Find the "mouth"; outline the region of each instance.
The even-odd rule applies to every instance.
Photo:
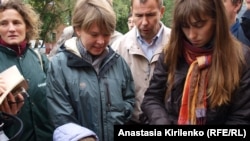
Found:
[[[145,32],[149,32],[149,30],[145,30],[147,29],[141,31]]]
[[[11,35],[7,37],[11,38],[15,38],[19,36],[16,35]]]
[[[99,49],[105,48],[102,46],[94,46],[94,48]]]
[[[201,42],[199,41],[195,40],[197,41],[191,41],[192,44],[199,44]]]
[[[105,48],[103,47],[94,47],[93,49],[98,52],[103,50]]]

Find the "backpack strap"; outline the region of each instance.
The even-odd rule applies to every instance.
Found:
[[[41,55],[37,49],[33,49],[37,56],[40,61],[40,64],[43,71],[44,71],[43,68],[43,63]]]

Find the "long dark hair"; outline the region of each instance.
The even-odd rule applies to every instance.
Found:
[[[201,15],[206,15],[210,17],[214,20],[215,24],[214,38],[214,42],[211,67],[209,73],[209,85],[207,91],[210,102],[211,107],[219,106],[226,103],[230,102],[233,91],[238,87],[240,79],[240,74],[242,69],[242,65],[244,62],[244,58],[242,48],[240,42],[236,40],[230,32],[229,25],[227,19],[223,2],[220,0],[175,0],[175,5],[173,13],[173,18],[170,38],[169,43],[164,50],[165,55],[166,53],[165,62],[169,68],[168,73],[168,88],[166,94],[166,98],[168,97],[171,91],[173,85],[175,72],[177,67],[178,62],[182,56],[183,46],[182,41],[186,38],[182,30],[182,25],[189,22],[192,17],[198,19],[202,17]]]

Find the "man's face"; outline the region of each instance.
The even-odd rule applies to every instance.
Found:
[[[127,22],[129,30],[131,30],[134,26],[133,17],[132,16],[128,18],[128,24]]]
[[[153,38],[158,32],[160,28],[160,21],[163,16],[163,15],[165,8],[163,7],[159,8],[158,4],[156,0],[148,0],[147,2],[143,3],[140,2],[140,0],[134,0],[132,7],[133,17],[134,23],[135,25],[138,29],[142,38],[148,42],[151,42]]]
[[[250,0],[245,0],[246,6],[249,11],[250,9]]]
[[[235,21],[236,17],[238,12],[241,7],[242,3],[240,1],[234,4],[232,1],[233,0],[223,0],[223,1],[225,8],[226,13],[231,26],[233,23],[234,25]]]

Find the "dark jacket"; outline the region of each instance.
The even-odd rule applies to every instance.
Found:
[[[100,67],[93,67],[88,58],[91,56],[85,52],[82,56],[78,48],[83,49],[83,47],[80,47],[76,44],[80,42],[75,36],[65,42],[65,48],[63,48],[53,57],[49,66],[47,81],[48,85],[47,90],[48,108],[55,127],[59,127],[71,122],[92,130],[98,137],[100,141],[113,141],[113,135],[114,125],[122,125],[130,119],[132,115],[134,103],[134,83],[130,69],[125,60],[109,47],[107,55],[101,60]],[[99,68],[99,72],[95,70]]]
[[[145,96],[141,107],[149,123],[154,125],[163,124],[177,124],[182,97],[182,94],[187,72],[189,67],[184,58],[180,58],[175,75],[175,81],[169,98],[168,98],[166,103],[164,103],[164,98],[167,86],[167,72],[168,68],[164,63],[164,56],[162,53],[154,71],[154,74],[150,83],[150,85],[145,94]],[[244,49],[246,61],[246,66],[244,66],[244,69],[240,79],[240,85],[238,89],[236,89],[231,101],[229,104],[225,104],[219,107],[212,109],[208,108],[207,111],[206,124],[250,124],[250,69],[250,51],[248,47],[244,45]]]
[[[247,33],[248,28],[247,30],[242,27],[239,21],[239,19],[236,19],[236,21],[232,26],[230,29],[233,35],[242,43],[248,46],[249,48],[250,46],[250,41],[248,37],[247,39],[247,37],[244,32],[246,32],[243,30],[246,30]]]
[[[46,73],[48,62],[48,60],[44,55],[43,60],[44,72],[41,66],[40,61],[36,53],[31,48],[27,47],[23,55],[17,57],[16,53],[12,50],[6,47],[0,46],[0,72],[1,72],[15,64],[28,83],[29,87],[27,91],[29,95],[25,100],[24,106],[22,107],[20,112],[17,116],[23,121],[24,126],[22,135],[20,141],[52,141],[52,135],[53,131],[52,124],[48,118],[47,106],[46,95]],[[4,130],[7,136],[10,138],[17,132],[17,128],[13,125],[8,128]]]
[[[248,39],[250,42],[250,10],[246,10],[244,14],[242,16],[242,20],[241,24],[243,31],[245,35]]]

